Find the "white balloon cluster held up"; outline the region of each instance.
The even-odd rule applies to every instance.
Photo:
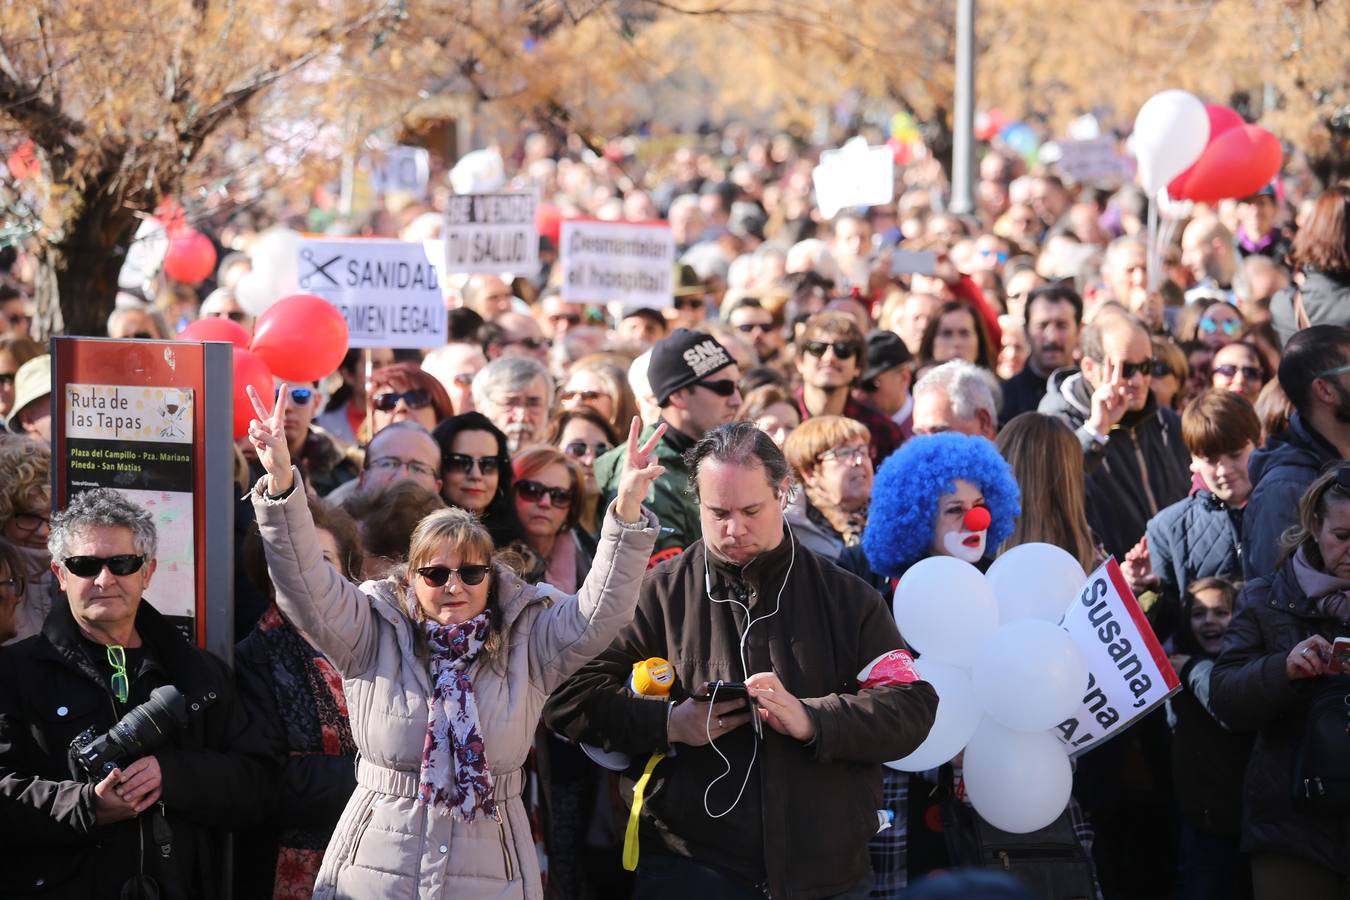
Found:
[[[237,301],[251,316],[259,317],[280,299],[299,293],[298,252],[300,234],[283,226],[274,226],[261,233],[249,253],[252,269],[242,276],[235,289]]]
[[[939,704],[933,727],[925,741],[908,757],[886,764],[899,771],[922,772],[948,762],[964,750],[963,771],[967,796],[977,813],[993,826],[1010,833],[1026,833],[1048,826],[1064,812],[1070,797],[1072,772],[1066,749],[1052,729],[1073,715],[1087,690],[1088,666],[1080,650],[1059,623],[1088,576],[1072,555],[1054,545],[1034,543],[1017,546],[998,558],[986,574],[957,558],[941,556],[921,560],[904,574],[894,597],[894,614],[903,637],[921,655],[915,666],[938,694]]]

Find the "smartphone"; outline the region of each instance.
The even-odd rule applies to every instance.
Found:
[[[755,701],[749,694],[748,689],[744,682],[735,682],[719,680],[703,682],[700,693],[693,695],[693,699],[712,702],[715,696],[716,703],[740,699],[744,701],[751,714],[751,725],[756,737],[763,739],[763,725]]]
[[[1333,641],[1331,656],[1328,666],[1328,672],[1337,674],[1350,672],[1350,637],[1339,637]]]

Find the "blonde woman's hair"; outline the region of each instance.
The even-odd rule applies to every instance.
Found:
[[[414,529],[410,541],[407,566],[394,578],[407,598],[407,612],[416,624],[426,622],[426,617],[412,589],[412,580],[417,577],[416,570],[427,565],[443,543],[448,542],[462,564],[489,564],[489,588],[487,604],[490,620],[490,632],[484,648],[489,657],[498,659],[505,647],[499,592],[499,574],[494,564],[494,545],[489,532],[474,513],[457,507],[448,507],[425,516]],[[419,652],[425,652],[425,638],[420,628],[416,630]]]
[[[51,452],[47,445],[24,438],[0,446],[0,526],[6,524],[26,506],[39,506],[50,509],[51,504],[50,479]]]
[[[1300,499],[1298,510],[1298,521],[1281,535],[1279,564],[1283,564],[1301,548],[1310,564],[1320,571],[1324,570],[1324,561],[1317,540],[1317,536],[1332,500],[1343,503],[1350,500],[1350,464],[1342,463],[1327,471],[1310,485]]]
[[[1021,491],[1022,508],[1011,535],[1002,547],[1000,553],[1022,544],[1037,542],[1053,544],[1071,553],[1088,572],[1098,563],[1098,551],[1086,518],[1084,473],[1082,448],[1072,431],[1056,418],[1029,411],[1013,418],[997,436],[997,447],[1010,466]]]

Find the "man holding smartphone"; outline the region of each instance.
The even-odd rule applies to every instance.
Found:
[[[647,573],[634,619],[610,648],[556,692],[544,715],[549,726],[575,741],[629,754],[636,762],[627,777],[637,778],[655,754],[665,754],[653,770],[640,813],[640,847],[635,894],[649,900],[664,898],[865,898],[872,884],[867,842],[878,829],[882,762],[907,756],[927,737],[938,704],[934,689],[917,678],[891,614],[875,591],[797,543],[782,515],[792,485],[789,466],[776,444],[750,423],[737,422],[712,429],[686,455],[704,538]],[[654,656],[670,660],[678,681],[667,704],[637,697],[626,687],[634,663]],[[862,671],[881,658],[889,663],[872,668],[889,674],[860,681]],[[762,740],[747,725],[754,715],[764,724]],[[727,683],[744,681],[744,693]]]

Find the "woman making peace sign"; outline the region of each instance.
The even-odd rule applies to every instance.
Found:
[[[327,849],[314,897],[542,897],[540,874],[521,797],[522,767],[548,694],[607,645],[630,620],[657,533],[657,518],[640,506],[651,482],[664,472],[652,456],[663,428],[641,445],[635,418],[615,502],[606,513],[595,563],[577,596],[565,596],[546,585],[530,586],[492,561],[492,540],[473,514],[457,509],[440,510],[423,519],[412,535],[406,571],[356,588],[324,561],[297,472],[292,467],[282,426],[288,391],[283,387],[271,414],[251,387],[248,391],[258,417],[250,423],[249,437],[267,474],[254,488],[253,500],[279,608],[343,675],[353,735],[360,754],[357,785]]]

